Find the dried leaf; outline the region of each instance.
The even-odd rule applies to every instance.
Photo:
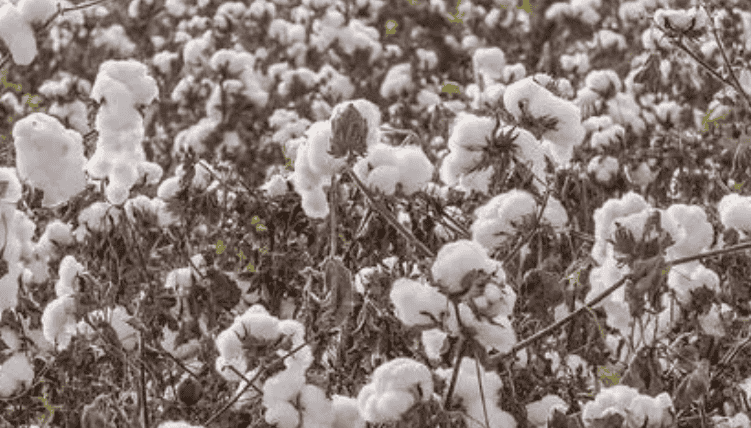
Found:
[[[676,390],[674,403],[676,408],[680,410],[689,407],[695,401],[701,398],[708,391],[709,385],[709,360],[702,360],[697,366],[680,384]]]
[[[340,258],[328,258],[324,263],[324,280],[328,295],[324,305],[323,319],[328,328],[339,326],[347,320],[353,311],[355,303],[354,301],[355,295],[352,279],[351,271],[346,267]]]
[[[623,377],[622,384],[638,389],[640,393],[649,395],[653,397],[664,391],[664,385],[661,374],[661,369],[654,352],[654,348],[650,348],[644,347],[638,351],[636,355],[631,362]]]
[[[563,302],[565,285],[560,282],[558,276],[552,273],[538,269],[534,269],[527,272],[524,277],[521,289],[526,303],[526,311],[536,314],[537,318],[542,318],[549,309],[554,307]]]

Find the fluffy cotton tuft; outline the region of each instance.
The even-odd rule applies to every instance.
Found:
[[[445,317],[448,312],[448,302],[446,296],[442,294],[435,288],[422,283],[404,278],[394,281],[390,295],[390,299],[394,305],[397,318],[408,327],[417,326],[430,326],[434,324],[434,319],[439,321]]]
[[[371,383],[362,388],[358,396],[358,408],[360,413],[366,421],[374,423],[382,423],[396,421],[418,401],[427,401],[433,394],[433,382],[430,370],[424,365],[408,358],[396,358],[378,367],[373,373]]]
[[[86,183],[83,168],[86,160],[84,156],[83,139],[78,132],[66,129],[57,119],[42,113],[33,113],[15,124],[13,131],[16,154],[16,166],[20,178],[29,182],[32,186],[42,189],[44,193],[43,205],[47,207],[66,202],[69,198],[85,189]]]
[[[720,219],[723,225],[727,228],[734,228],[742,232],[747,235],[751,234],[751,216],[747,213],[751,212],[751,197],[747,196],[743,196],[736,193],[732,193],[724,196],[718,205],[718,210],[720,215]]]
[[[0,36],[4,41],[10,52],[13,58],[14,63],[24,66],[28,65],[33,61],[37,54],[37,45],[33,29],[16,6],[8,3],[0,6]]]

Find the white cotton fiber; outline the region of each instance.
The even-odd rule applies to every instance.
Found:
[[[29,24],[41,24],[48,20],[57,10],[57,2],[53,0],[21,0],[16,6],[23,17]]]
[[[65,129],[63,125],[56,119],[43,113],[33,113],[15,124],[13,131],[16,154],[16,165],[20,178],[29,182],[32,186],[42,189],[44,193],[43,206],[52,206],[66,201],[72,196],[84,190],[86,184],[83,169],[86,160],[83,153],[82,136],[74,131]]]
[[[35,36],[32,28],[15,6],[11,4],[6,4],[0,7],[0,37],[4,40],[6,45],[10,51],[14,62],[19,65],[26,66],[30,64],[36,56],[37,52],[37,46]]]

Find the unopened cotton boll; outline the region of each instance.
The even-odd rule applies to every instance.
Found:
[[[10,52],[13,58],[14,63],[24,66],[28,65],[35,59],[37,52],[37,46],[35,36],[32,28],[17,8],[17,7],[11,4],[6,4],[0,7],[0,36],[4,41]]]

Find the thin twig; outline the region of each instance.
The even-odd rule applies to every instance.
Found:
[[[712,33],[714,37],[717,44],[726,67],[731,78],[734,83],[733,87],[734,86],[737,91],[739,91],[744,98],[746,102],[748,107],[751,108],[751,99],[749,99],[749,96],[743,88],[737,78],[732,68],[721,41],[718,35],[713,19],[709,19],[711,25]],[[709,12],[706,8],[706,6],[703,6],[707,12]]]
[[[370,192],[362,182],[350,168],[345,173],[351,178],[361,192],[365,195],[369,202],[384,218],[389,223],[396,228],[398,232],[404,236],[407,240],[411,242],[426,255],[434,259],[435,254],[424,244],[419,240],[396,219],[391,212],[372,196]]]

